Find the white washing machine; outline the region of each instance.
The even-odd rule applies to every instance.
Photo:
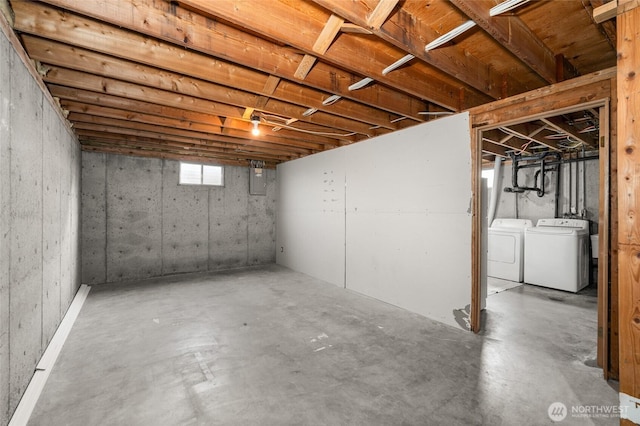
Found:
[[[524,234],[525,229],[534,226],[530,219],[506,219],[500,218],[493,221],[491,226],[488,230],[487,276],[518,282],[523,282],[523,277]]]
[[[540,219],[535,227],[526,229],[525,234],[524,279],[526,283],[572,292],[576,292],[587,286],[589,282],[589,221],[579,219]]]

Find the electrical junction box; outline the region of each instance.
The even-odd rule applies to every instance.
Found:
[[[251,167],[250,170],[249,191],[250,195],[266,195],[267,186],[266,175],[266,169],[259,167]]]

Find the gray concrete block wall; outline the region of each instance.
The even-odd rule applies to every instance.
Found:
[[[162,160],[123,156],[107,156],[106,212],[107,232],[107,281],[111,282],[149,277],[162,275]]]
[[[11,174],[10,191],[11,216],[10,223],[11,232],[10,247],[11,254],[10,275],[10,375],[10,409],[14,410],[33,373],[33,368],[37,363],[42,352],[42,231],[43,225],[42,190],[42,125],[43,121],[42,104],[43,96],[33,79],[21,73],[11,72],[11,86],[12,96],[10,124],[12,129],[10,165]],[[12,69],[20,64],[15,56]]]
[[[170,274],[208,270],[209,188],[195,185],[176,185],[179,178],[179,163],[174,161],[164,161],[163,165],[162,188],[162,214],[163,220],[162,275]]]
[[[82,221],[81,233],[82,237],[82,275],[81,279],[83,283],[94,283],[106,281],[106,155],[82,152],[82,207],[81,211]],[[84,159],[89,156],[89,160]]]
[[[211,226],[209,234],[209,264],[211,270],[216,270],[246,266],[248,262],[248,198],[249,172],[248,168],[226,167],[225,172],[225,190],[219,189],[214,192],[210,198]]]
[[[10,149],[11,129],[9,124],[11,115],[10,110],[10,103],[11,88],[10,84],[11,66],[11,49],[5,38],[0,34],[0,424],[6,424],[9,416],[9,292],[10,240]]]
[[[59,166],[61,162],[62,148],[61,139],[62,135],[56,130],[56,124],[59,119],[56,113],[46,107],[43,111],[43,135],[47,137],[47,143],[43,143],[42,152],[43,195],[42,199],[43,207],[42,247],[43,255],[42,293],[43,323],[42,344],[45,348],[50,341],[61,319],[61,264],[60,259],[61,247],[60,243],[61,231],[61,171]]]
[[[36,365],[59,324],[79,286],[78,265],[79,188],[80,184],[79,144],[32,76],[4,34],[0,32],[0,424],[7,424],[34,372]]]
[[[276,185],[267,185],[267,196],[250,196],[248,206],[248,231],[249,241],[248,264],[253,265],[274,262],[273,253],[268,249],[275,245],[276,235],[274,222],[276,213]],[[267,182],[275,182],[276,170],[264,169],[262,173],[266,173]]]
[[[275,170],[267,170],[267,196],[249,196],[249,167],[225,166],[225,187],[208,187],[178,184],[180,162],[82,152],[82,280],[87,285],[180,273],[220,270],[275,262]]]

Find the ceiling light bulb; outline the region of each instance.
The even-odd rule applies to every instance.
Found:
[[[473,21],[469,20],[445,34],[439,37],[431,42],[425,46],[425,51],[427,52],[447,43],[460,35],[477,24]]]
[[[258,136],[260,133],[259,126],[260,120],[258,116],[253,115],[252,117],[251,115],[251,122],[253,127],[251,131],[251,132],[254,136]]]

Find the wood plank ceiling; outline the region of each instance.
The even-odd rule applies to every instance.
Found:
[[[526,1],[508,12],[492,17],[488,13],[501,0],[179,0],[51,0],[41,1],[9,0],[8,19],[50,90],[68,116],[85,150],[240,165],[259,160],[267,166],[373,137],[563,80],[616,65],[614,21],[597,24],[592,19],[593,8],[601,5],[603,0]],[[532,147],[564,150],[591,143],[587,136],[598,123],[597,111],[589,111],[500,129],[485,135],[484,151],[491,156]],[[469,20],[470,29],[438,47],[425,51],[425,46]],[[403,57],[407,62],[394,69],[384,70]],[[259,135],[252,135],[252,119],[258,121]],[[360,82],[363,88],[349,87]]]

